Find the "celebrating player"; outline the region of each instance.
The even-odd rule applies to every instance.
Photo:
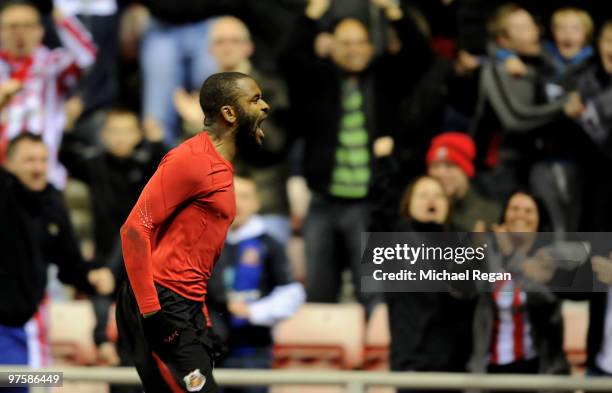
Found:
[[[130,351],[146,392],[217,392],[217,387],[212,375],[214,344],[208,333],[210,325],[204,301],[211,272],[223,246],[228,228],[235,216],[235,199],[233,185],[233,168],[230,162],[235,154],[237,142],[248,136],[260,143],[264,135],[260,127],[269,109],[256,82],[249,76],[235,71],[211,75],[204,83],[200,92],[200,103],[205,116],[205,131],[186,141],[168,153],[144,189],[121,231],[124,258],[129,280],[120,292],[117,307],[117,320],[120,337]]]

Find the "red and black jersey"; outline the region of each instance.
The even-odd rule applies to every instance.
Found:
[[[122,232],[123,253],[128,277],[135,295],[141,314],[150,313],[161,309],[154,283],[167,288],[188,299],[203,303],[207,290],[207,283],[215,263],[221,253],[228,229],[235,216],[235,201],[233,185],[233,167],[215,149],[207,133],[203,132],[173,149],[164,157],[157,170],[145,187],[129,216]]]

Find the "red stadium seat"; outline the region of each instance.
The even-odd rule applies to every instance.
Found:
[[[363,370],[389,370],[389,356],[390,334],[389,326],[387,305],[381,302],[373,311],[369,319],[366,329],[364,353],[364,361]]]
[[[565,301],[563,305],[564,333],[564,349],[573,372],[583,372],[586,360],[586,340],[588,328],[588,323],[589,315],[588,304],[584,302],[577,302]]]
[[[362,306],[358,304],[305,304],[292,318],[281,323],[276,327],[274,335],[274,368],[333,368],[352,369],[361,367],[363,363],[364,323],[365,315]]]
[[[95,324],[95,316],[90,302],[86,300],[77,300],[79,301],[57,302],[51,302],[49,309],[49,340],[54,361],[61,363],[77,364],[82,365],[95,363],[96,354],[95,345],[93,341],[93,331]]]

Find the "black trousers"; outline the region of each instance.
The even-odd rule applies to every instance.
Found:
[[[171,353],[157,354],[152,350],[145,337],[142,325],[142,317],[138,308],[131,286],[126,281],[118,293],[116,317],[118,330],[120,339],[130,354],[143,384],[146,393],[169,392],[191,392],[216,393],[218,389],[212,375],[213,365],[212,353],[214,353],[213,342],[209,336],[205,317],[202,310],[202,303],[189,300],[182,297],[169,289],[156,285],[159,300],[163,311],[168,318],[172,320],[181,331],[177,348]]]
[[[494,365],[490,364],[487,368],[487,372],[491,374],[538,374],[539,368],[539,361],[538,357],[533,359],[520,361],[504,365]],[[508,393],[520,393],[517,391],[511,391]],[[525,393],[530,393],[528,392],[522,392]]]

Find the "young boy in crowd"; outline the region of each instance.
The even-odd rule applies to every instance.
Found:
[[[94,259],[113,270],[117,290],[125,277],[119,234],[119,230],[148,180],[152,175],[166,152],[163,142],[163,131],[153,123],[147,123],[142,126],[136,113],[122,108],[116,108],[109,111],[100,133],[102,148],[99,152],[86,147],[84,141],[79,140],[72,129],[73,122],[68,121],[68,127],[65,131],[59,156],[60,160],[68,170],[70,176],[84,182],[89,188],[91,198],[95,248]],[[108,337],[106,330],[109,308],[113,302],[114,296],[99,296],[92,298],[97,321],[94,331],[94,341],[98,347],[100,360],[104,363],[114,365],[120,357],[122,365],[129,365],[127,356],[121,350],[121,342],[118,346],[119,357],[115,351],[115,346]],[[128,391],[119,388],[112,386],[111,392]]]
[[[558,75],[562,75],[571,67],[582,64],[593,56],[594,52],[593,48],[590,44],[592,39],[594,28],[594,22],[588,13],[581,9],[571,7],[559,8],[552,16],[551,21],[551,29],[553,41],[549,41],[544,44],[544,50],[546,54],[552,61]]]
[[[220,366],[234,368],[271,368],[271,328],[280,321],[293,315],[305,300],[305,293],[301,284],[293,281],[284,247],[276,240],[266,233],[263,219],[257,214],[260,204],[255,182],[248,177],[236,176],[234,180],[236,199],[236,216],[228,234],[225,247],[216,265],[208,286],[207,303],[213,323],[213,329],[220,336],[227,339],[229,354]],[[266,392],[266,388],[243,388],[239,389],[225,389],[225,392],[259,393]]]
[[[118,232],[147,181],[153,173],[166,151],[162,144],[163,136],[159,128],[148,124],[142,127],[137,114],[123,108],[115,108],[109,112],[100,133],[103,149],[91,152],[91,148],[87,149],[74,134],[71,129],[66,129],[60,153],[60,160],[66,166],[71,176],[86,183],[90,188],[92,199],[96,253],[96,259],[108,259],[117,248]]]

